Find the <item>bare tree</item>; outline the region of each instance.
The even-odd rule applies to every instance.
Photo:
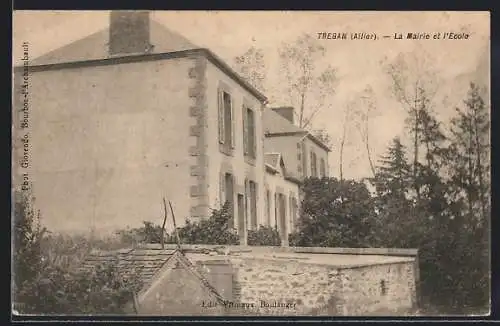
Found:
[[[336,81],[336,71],[333,67],[329,66],[323,69],[319,68],[317,62],[326,56],[326,50],[318,41],[308,34],[304,34],[296,39],[294,43],[283,43],[279,49],[280,63],[280,75],[284,77],[286,91],[292,104],[299,109],[296,115],[298,125],[302,128],[310,128],[313,120],[317,113],[326,106],[328,98],[334,94],[334,88]]]
[[[438,83],[437,76],[432,68],[432,63],[427,54],[421,50],[418,50],[410,53],[401,53],[391,62],[385,65],[386,71],[391,80],[392,91],[395,97],[408,114],[407,122],[410,126],[410,130],[413,138],[413,155],[412,174],[416,181],[419,158],[420,135],[419,114],[422,110],[427,110],[434,99],[438,89],[437,85]],[[419,190],[416,185],[417,196],[419,196]]]
[[[347,104],[343,113],[342,133],[339,140],[339,172],[340,186],[343,187],[344,175],[344,151],[346,144],[347,146],[349,135],[350,137],[351,124],[355,115],[354,114],[356,106],[356,101],[354,100]]]
[[[372,156],[370,142],[370,129],[371,119],[377,116],[380,112],[377,110],[375,94],[372,87],[367,85],[364,90],[360,94],[359,103],[354,109],[353,113],[355,116],[354,122],[357,129],[360,135],[362,141],[365,148],[371,171],[374,177],[376,175],[376,171]]]
[[[267,68],[266,64],[263,50],[252,45],[246,52],[241,55],[234,58],[234,65],[236,70],[253,86],[258,90],[262,92],[266,91],[265,85],[267,74]]]

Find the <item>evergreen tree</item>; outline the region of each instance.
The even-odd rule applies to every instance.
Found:
[[[352,180],[346,180],[342,183],[336,178],[306,179],[302,187],[304,196],[301,207],[301,214],[298,225],[299,231],[292,236],[294,245],[301,246],[356,247],[364,247],[371,246],[371,235],[373,231],[374,211],[373,201],[365,183]]]
[[[416,241],[419,237],[416,234],[415,221],[412,217],[412,202],[409,195],[412,185],[411,167],[406,156],[406,150],[399,137],[395,137],[387,150],[386,154],[382,156],[376,169],[376,176],[371,180],[376,188],[376,203],[377,211],[376,228],[375,232],[377,245],[384,247],[415,247]]]

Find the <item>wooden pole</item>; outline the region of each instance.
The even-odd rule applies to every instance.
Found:
[[[171,201],[169,201],[169,204],[173,219],[174,228],[177,242],[177,246],[179,250],[180,248],[180,239],[177,228],[175,219],[175,215],[172,206]]]
[[[163,223],[161,231],[161,248],[164,249],[164,242],[165,232],[165,228],[167,217],[167,210],[165,197],[163,197],[164,215]]]

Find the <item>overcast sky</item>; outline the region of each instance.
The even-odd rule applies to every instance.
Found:
[[[272,68],[277,66],[277,51],[282,42],[291,42],[304,33],[316,36],[318,32],[361,32],[376,33],[379,37],[396,33],[445,32],[466,32],[470,34],[469,40],[399,40],[389,39],[373,41],[367,40],[319,40],[328,49],[325,58],[318,63],[319,67],[331,65],[337,69],[337,88],[329,100],[332,106],[316,115],[315,128],[326,128],[334,139],[334,149],[329,159],[332,174],[338,176],[338,153],[335,149],[341,133],[343,109],[369,84],[374,90],[376,104],[381,115],[372,121],[371,145],[375,156],[382,154],[390,141],[396,135],[405,136],[404,125],[405,112],[391,94],[389,79],[382,69],[381,61],[389,62],[401,52],[423,51],[428,54],[427,64],[438,73],[440,89],[436,109],[440,119],[446,121],[455,107],[461,103],[470,81],[475,80],[489,86],[489,12],[277,12],[183,12],[153,12],[153,19],[178,32],[199,46],[209,48],[230,64],[235,56],[240,55],[252,45],[263,49],[269,70],[268,85],[274,85],[267,91],[270,98],[283,92],[276,73]],[[107,11],[91,12],[86,11],[36,12],[14,12],[13,19],[13,59],[16,63],[20,57],[21,43],[27,40],[30,44],[30,57],[36,57],[106,27],[109,19]],[[355,132],[350,138],[345,154],[346,159],[345,176],[356,178],[370,175],[368,161]]]

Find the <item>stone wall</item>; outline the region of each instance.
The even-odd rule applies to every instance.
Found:
[[[341,279],[338,271],[324,266],[306,264],[299,261],[269,260],[259,259],[245,260],[233,260],[236,276],[233,291],[236,301],[252,303],[258,303],[260,314],[279,315],[305,315],[321,309],[332,315],[340,314],[339,308],[342,304],[340,295]],[[290,305],[287,307],[272,307],[277,304]],[[261,305],[261,300],[267,304]]]
[[[405,263],[394,263],[382,265],[375,265],[341,270],[342,276],[343,297],[345,301],[344,314],[349,315],[371,315],[401,313],[409,312],[414,306],[415,290],[415,276],[413,266],[413,262]]]

